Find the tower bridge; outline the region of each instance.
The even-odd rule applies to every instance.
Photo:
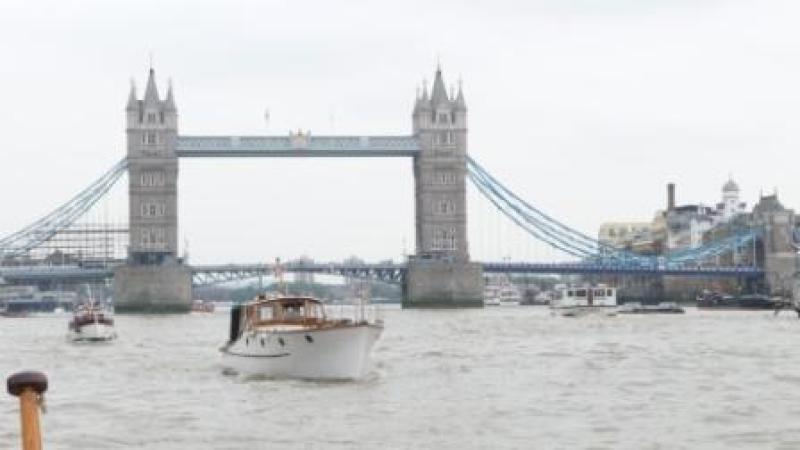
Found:
[[[135,87],[131,87],[127,108],[127,155],[129,179],[129,209],[130,231],[129,263],[116,269],[114,274],[115,300],[119,310],[152,308],[151,299],[160,299],[160,308],[171,309],[188,305],[192,273],[190,268],[178,262],[178,158],[217,157],[412,157],[414,162],[416,254],[419,258],[409,260],[405,277],[406,293],[404,306],[482,306],[483,284],[480,266],[470,261],[467,242],[466,203],[467,157],[467,109],[462,89],[454,97],[447,94],[441,70],[437,68],[430,96],[427,89],[416,100],[412,118],[412,134],[407,136],[317,136],[299,131],[288,136],[179,136],[176,104],[171,84],[163,101],[159,96],[154,72],[151,67],[143,98],[139,100]]]
[[[10,280],[69,279],[112,279],[117,310],[189,310],[192,286],[264,275],[275,269],[269,265],[223,265],[190,267],[178,255],[178,191],[179,159],[190,158],[278,157],[282,158],[397,157],[413,159],[415,223],[415,251],[405,264],[306,264],[287,267],[287,271],[369,277],[404,284],[404,307],[466,307],[482,305],[484,272],[519,273],[665,275],[751,279],[765,278],[770,287],[784,289],[798,267],[792,231],[795,222],[793,211],[767,206],[754,213],[756,226],[731,232],[699,247],[659,256],[646,256],[605,244],[549,216],[511,191],[467,154],[467,108],[463,88],[448,96],[441,69],[437,68],[430,94],[426,86],[414,101],[410,135],[320,136],[300,131],[282,136],[224,136],[180,135],[178,131],[178,108],[171,84],[162,100],[152,67],[141,99],[132,85],[125,110],[127,143],[125,157],[106,174],[60,208],[27,227],[0,240],[0,258],[17,257],[40,247],[81,217],[126,172],[128,176],[129,243],[126,261],[113,267],[94,268],[85,266],[0,268],[0,275]],[[568,263],[499,263],[471,261],[467,239],[466,185],[468,180],[503,214],[535,240],[541,241],[576,260]],[[760,247],[761,258],[748,268],[708,263],[745,246]]]

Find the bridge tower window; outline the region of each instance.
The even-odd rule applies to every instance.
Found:
[[[433,184],[440,185],[452,185],[456,184],[456,176],[455,172],[451,171],[436,171],[433,180]]]
[[[141,206],[142,216],[147,217],[163,217],[166,212],[166,206],[163,201],[149,200],[150,201],[143,202]]]
[[[449,228],[439,228],[434,231],[433,248],[435,250],[456,250],[456,236],[455,238],[456,230],[454,226]]]
[[[451,131],[443,131],[434,134],[433,139],[435,145],[453,145],[456,141],[455,137],[455,133]]]
[[[141,238],[140,242],[143,247],[161,247],[165,242],[165,234],[163,229],[157,228],[151,228],[149,229],[145,229],[141,231]]]
[[[453,215],[455,212],[455,201],[448,199],[445,199],[438,201],[435,207],[435,213],[439,215]]]
[[[146,171],[141,173],[140,178],[141,186],[147,187],[160,186],[164,186],[165,180],[164,172],[160,171]]]

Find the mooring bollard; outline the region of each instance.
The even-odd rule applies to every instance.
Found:
[[[10,376],[7,380],[7,389],[10,394],[20,398],[20,409],[22,432],[22,450],[42,450],[39,420],[39,410],[43,405],[43,394],[47,390],[48,384],[46,376],[42,372],[28,371],[24,371]]]

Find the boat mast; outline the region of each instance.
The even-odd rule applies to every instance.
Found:
[[[283,293],[284,296],[288,295],[287,286],[283,277],[283,272],[282,267],[280,262],[280,258],[276,258],[275,269],[275,275],[277,279],[278,283],[278,290]]]

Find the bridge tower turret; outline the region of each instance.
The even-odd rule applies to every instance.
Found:
[[[130,231],[129,258],[132,264],[155,265],[176,259],[178,252],[177,223],[177,189],[178,159],[175,151],[177,136],[177,113],[171,84],[164,100],[160,99],[156,84],[154,71],[151,67],[143,99],[137,100],[134,86],[132,86],[126,111],[127,121],[127,150],[129,166],[129,209]]]
[[[178,159],[176,151],[178,127],[177,123],[178,117],[171,82],[163,101],[159,95],[154,71],[151,67],[143,97],[140,101],[137,97],[135,86],[131,87],[126,109],[127,154],[129,182],[129,235],[128,264],[116,270],[114,281],[116,310],[189,310],[191,296],[191,275],[188,268],[180,264],[178,257],[177,184],[178,170]]]
[[[422,95],[417,97],[412,117],[413,132],[420,145],[420,152],[414,159],[416,255],[409,261],[404,306],[482,306],[483,284],[480,266],[469,262],[467,227],[466,179],[467,175],[467,109],[462,86],[457,93],[447,93],[441,69],[437,67],[431,92],[429,98],[427,85],[423,86]]]

